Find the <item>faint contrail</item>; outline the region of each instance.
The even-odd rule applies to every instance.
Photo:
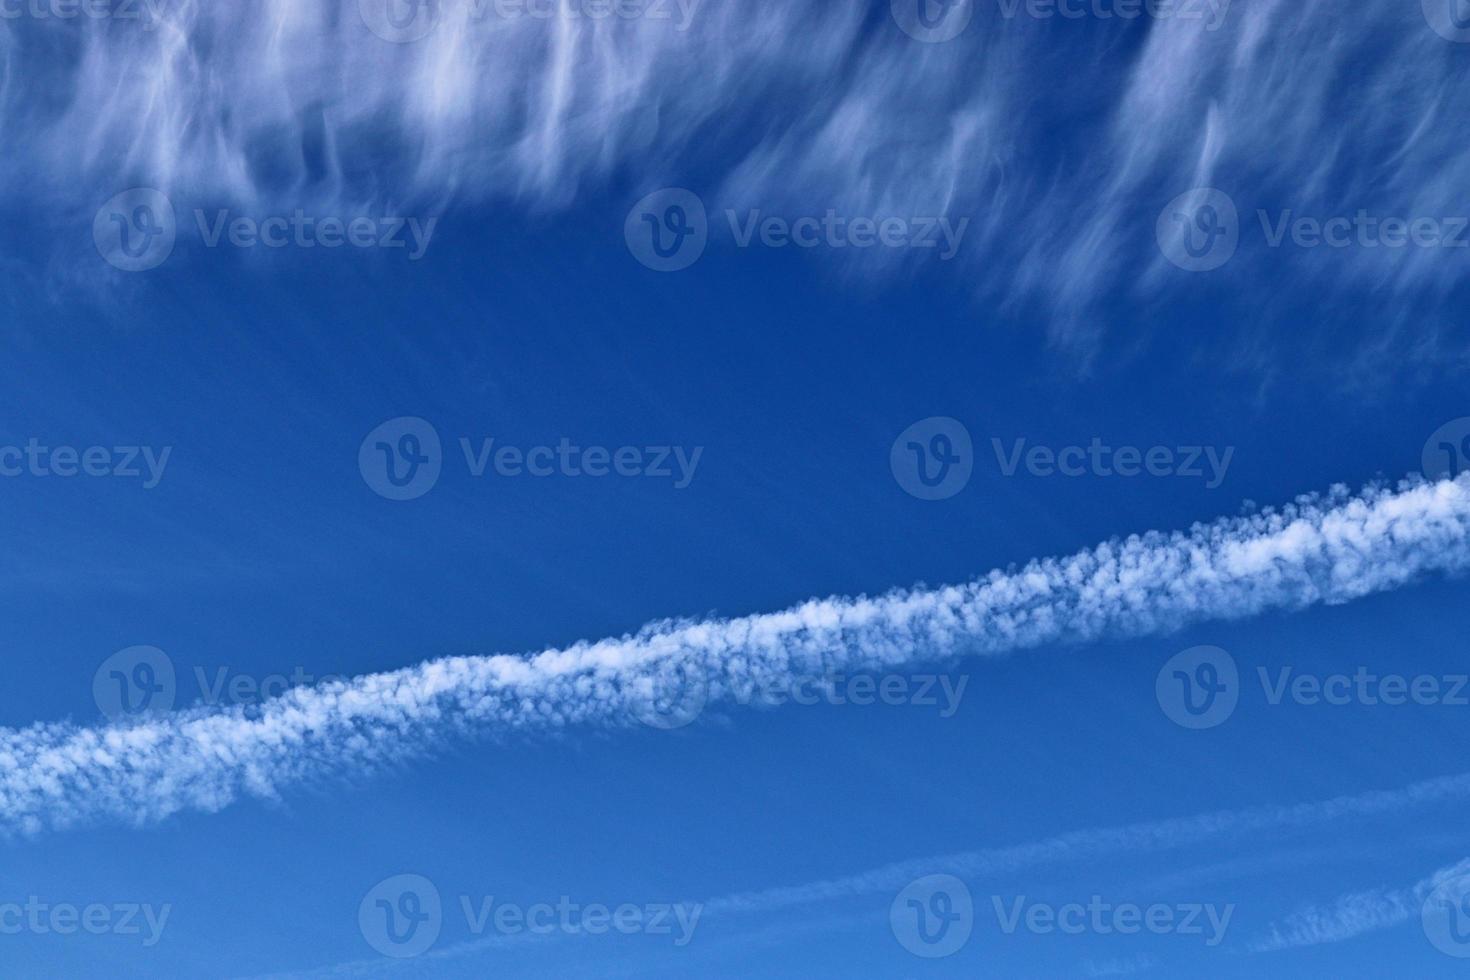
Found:
[[[705,914],[772,912],[796,906],[872,894],[893,893],[917,878],[940,872],[978,881],[1021,869],[1120,854],[1147,853],[1186,847],[1220,838],[1314,826],[1338,820],[1364,819],[1410,811],[1449,801],[1470,799],[1470,772],[1413,783],[1407,786],[1291,805],[1265,805],[1127,825],[1074,831],[1037,841],[900,862],[829,880],[730,895],[702,903]]]
[[[218,810],[243,794],[264,797],[315,775],[357,776],[399,759],[429,751],[449,736],[558,729],[573,725],[681,724],[703,704],[757,686],[778,688],[796,678],[896,667],[966,655],[999,655],[1044,644],[1158,633],[1201,620],[1240,617],[1320,603],[1339,603],[1403,585],[1429,573],[1460,572],[1470,563],[1470,474],[1453,481],[1369,488],[1356,495],[1341,487],[1276,510],[1197,525],[1189,530],[1119,538],[1068,557],[1040,559],[960,585],[892,591],[886,595],[813,599],[785,611],[727,619],[657,621],[632,634],[524,656],[455,657],[290,692],[263,704],[222,709],[199,707],[130,725],[87,727],[53,722],[0,732],[0,826],[27,832],[105,817],[139,824],[185,809]]]
[[[1460,915],[1465,905],[1470,862],[1469,858],[1437,870],[1408,887],[1372,889],[1340,895],[1327,906],[1309,906],[1298,910],[1270,927],[1266,935],[1250,944],[1251,952],[1272,952],[1284,949],[1340,942],[1366,933],[1396,926],[1423,915],[1426,901],[1437,890],[1451,900],[1450,915]],[[1456,947],[1470,949],[1463,939],[1456,937]]]

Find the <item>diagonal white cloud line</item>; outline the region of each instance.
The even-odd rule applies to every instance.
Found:
[[[1266,935],[1250,944],[1251,952],[1272,952],[1285,949],[1339,942],[1371,932],[1393,927],[1423,916],[1426,899],[1440,888],[1448,889],[1458,898],[1464,898],[1466,876],[1470,873],[1470,857],[1455,864],[1438,869],[1429,876],[1408,887],[1364,890],[1341,895],[1325,906],[1309,906],[1298,910],[1270,927]]]
[[[1093,860],[1119,854],[1141,854],[1177,849],[1212,841],[1406,813],[1444,803],[1470,800],[1470,771],[1421,781],[1400,787],[1287,805],[1265,805],[1117,826],[1077,830],[1036,841],[909,860],[822,881],[723,895],[698,902],[703,917],[756,916],[877,895],[892,895],[917,878],[943,872],[974,881],[1039,866]],[[1441,871],[1412,889],[1344,896],[1329,910],[1305,909],[1274,926],[1268,936],[1246,947],[1251,952],[1266,952],[1292,945],[1332,941],[1372,928],[1388,927],[1418,913],[1425,896],[1434,886],[1470,868],[1470,860]],[[480,938],[433,950],[426,957],[437,960],[464,958],[547,939],[529,934]],[[297,973],[269,974],[252,980],[339,976],[360,976],[383,972],[389,968],[380,957]],[[1123,975],[1130,960],[1093,963],[1090,976]]]
[[[977,880],[1042,865],[1095,859],[1117,854],[1139,854],[1182,848],[1224,837],[1240,837],[1264,831],[1284,831],[1344,820],[1359,820],[1404,813],[1441,803],[1470,800],[1470,772],[1417,782],[1407,786],[1290,805],[1269,805],[1213,812],[1121,826],[1084,829],[1026,843],[906,861],[824,881],[729,895],[702,903],[705,915],[770,912],[810,904],[874,894],[896,893],[912,880],[939,872]]]
[[[722,699],[750,685],[777,687],[795,678],[896,667],[964,655],[1000,655],[1045,644],[1158,633],[1194,622],[1336,603],[1405,585],[1429,573],[1461,573],[1470,560],[1470,473],[1455,481],[1415,482],[1353,494],[1343,487],[1275,509],[1177,531],[1119,538],[1067,557],[1041,559],[959,585],[893,591],[885,595],[814,599],[784,611],[736,618],[653,622],[633,634],[527,655],[455,657],[294,691],[259,705],[192,709],[131,725],[91,727],[56,722],[0,731],[0,828],[28,833],[102,818],[140,824],[183,810],[216,811],[243,796],[271,797],[287,786],[322,776],[359,776],[406,757],[424,754],[452,736],[555,730],[574,725],[628,725],[636,718],[662,720],[669,686],[682,692],[671,707],[675,722],[691,703]]]

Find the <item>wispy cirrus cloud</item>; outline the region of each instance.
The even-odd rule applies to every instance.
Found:
[[[661,16],[527,16],[527,4],[441,0],[431,30],[406,44],[385,39],[367,25],[387,17],[390,0],[232,4],[156,0],[138,21],[8,19],[0,23],[0,122],[10,137],[11,155],[0,192],[14,200],[63,202],[81,218],[125,186],[144,183],[213,207],[415,207],[427,211],[508,199],[531,213],[566,207],[591,189],[652,186],[689,183],[714,206],[868,217],[967,216],[971,227],[955,274],[1002,302],[1046,308],[1057,333],[1085,332],[1093,305],[1110,296],[1137,299],[1200,284],[1167,265],[1154,244],[1154,220],[1170,199],[1193,186],[1216,184],[1239,205],[1243,251],[1227,274],[1283,268],[1348,291],[1436,299],[1460,280],[1463,251],[1445,248],[1268,249],[1256,211],[1328,218],[1367,210],[1377,219],[1457,216],[1470,163],[1450,93],[1463,89],[1470,66],[1413,3],[1344,9],[1325,0],[1274,0],[1220,5],[1212,17],[1035,19],[1023,4],[977,2],[971,24],[955,39],[928,45],[904,34],[882,5],[693,0],[657,4]],[[914,250],[842,250],[831,261],[914,261]]]
[[[183,810],[215,811],[245,796],[269,798],[302,781],[334,776],[358,777],[408,757],[430,753],[450,738],[636,724],[668,690],[690,691],[716,702],[751,686],[774,687],[797,677],[887,668],[966,655],[1002,655],[1047,644],[1160,633],[1194,622],[1343,602],[1410,583],[1430,573],[1462,573],[1470,562],[1470,478],[1304,497],[1285,507],[1169,533],[1154,532],[1109,542],[1067,557],[1040,559],[959,585],[893,591],[885,595],[815,599],[780,612],[734,618],[654,622],[633,634],[522,656],[455,657],[293,691],[262,704],[224,709],[196,708],[130,725],[91,727],[56,722],[0,731],[0,826],[29,833],[92,820],[146,823]]]

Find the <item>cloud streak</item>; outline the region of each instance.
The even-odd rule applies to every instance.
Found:
[[[1357,292],[1440,297],[1460,280],[1461,252],[1445,248],[1266,249],[1256,209],[1326,218],[1367,208],[1376,218],[1456,217],[1470,165],[1448,94],[1462,89],[1470,69],[1412,3],[1342,10],[1325,0],[1271,0],[1223,5],[1219,18],[1036,19],[1010,3],[976,3],[970,27],[948,43],[926,44],[904,35],[882,4],[713,0],[646,4],[640,17],[531,17],[524,2],[441,0],[433,30],[408,44],[383,39],[367,23],[387,20],[390,0],[224,4],[192,0],[151,0],[133,22],[13,18],[0,22],[0,125],[13,139],[0,199],[64,202],[68,220],[88,221],[101,202],[134,183],[162,188],[181,208],[410,210],[422,214],[510,201],[528,211],[563,210],[590,190],[631,188],[626,204],[658,185],[689,184],[716,210],[725,207],[882,218],[945,214],[973,219],[957,271],[1000,302],[1049,308],[1054,331],[1084,333],[1100,298],[1164,292],[1182,283],[1154,245],[1154,220],[1167,201],[1191,187],[1213,183],[1236,199],[1243,223],[1243,267],[1281,268]],[[832,262],[916,262],[914,250],[841,250]]]
[[[1415,783],[1404,787],[1283,806],[1260,806],[1122,826],[1079,830],[1038,841],[901,862],[856,874],[823,881],[727,896],[702,903],[708,914],[771,912],[809,904],[873,894],[895,893],[916,878],[941,872],[979,881],[1026,868],[1125,854],[1150,853],[1175,849],[1223,838],[1241,837],[1265,831],[1286,831],[1345,820],[1359,820],[1409,812],[1440,803],[1470,799],[1470,772]]]
[[[783,611],[734,618],[656,621],[631,634],[525,655],[464,656],[292,691],[262,704],[218,709],[199,707],[129,725],[86,727],[63,722],[0,730],[0,826],[22,834],[102,819],[144,824],[183,810],[215,811],[244,796],[272,798],[291,785],[319,778],[358,777],[435,749],[453,738],[561,731],[576,726],[616,727],[675,719],[692,704],[724,700],[756,686],[776,688],[794,678],[896,668],[970,655],[1002,655],[1050,644],[1155,634],[1196,622],[1338,603],[1408,584],[1430,573],[1462,573],[1470,560],[1470,479],[1370,488],[1354,495],[1343,487],[1284,506],[1170,533],[1154,532],[1110,541],[1068,557],[1041,559],[957,585],[897,590],[884,595],[814,599]]]
[[[1292,948],[1340,942],[1371,932],[1393,927],[1422,916],[1425,899],[1442,884],[1453,883],[1470,872],[1470,858],[1440,869],[1409,887],[1365,890],[1341,895],[1328,904],[1304,907],[1271,926],[1266,936],[1252,943],[1251,952],[1271,952]],[[1464,886],[1460,885],[1456,892],[1463,896]]]

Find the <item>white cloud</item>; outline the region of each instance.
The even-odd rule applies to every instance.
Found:
[[[661,685],[695,677],[702,695],[718,701],[747,683],[773,687],[793,677],[887,668],[966,655],[1001,655],[1046,644],[1167,631],[1191,622],[1342,602],[1409,583],[1430,572],[1462,572],[1470,561],[1470,478],[1351,494],[1344,488],[1263,513],[1111,541],[1069,557],[1040,559],[960,585],[899,590],[884,595],[814,599],[784,611],[736,618],[652,622],[636,633],[534,654],[456,657],[291,692],[261,705],[225,709],[197,708],[129,726],[86,727],[56,722],[0,731],[0,822],[24,833],[98,818],[143,823],[186,809],[214,811],[243,796],[272,797],[284,787],[319,776],[361,776],[392,762],[428,752],[453,736],[555,731],[572,726],[634,724]]]
[[[667,19],[503,18],[492,0],[442,0],[446,14],[424,39],[396,45],[371,33],[355,0],[313,5],[281,0],[242,4],[156,0],[157,25],[13,20],[0,22],[0,124],[11,138],[2,194],[30,203],[49,198],[85,212],[132,183],[158,186],[193,207],[446,209],[453,204],[513,200],[528,212],[565,208],[587,187],[647,189],[693,182],[711,206],[854,216],[964,216],[972,219],[961,257],[949,267],[980,291],[1021,306],[1049,306],[1055,330],[1078,329],[1099,297],[1184,287],[1153,245],[1153,220],[1166,202],[1193,186],[1213,182],[1236,199],[1249,244],[1235,261],[1247,268],[1281,268],[1347,289],[1437,297],[1461,279],[1463,251],[1441,248],[1264,249],[1256,208],[1325,218],[1366,209],[1378,217],[1458,217],[1470,162],[1448,93],[1461,89],[1466,70],[1455,46],[1430,30],[1417,4],[1359,6],[1347,15],[1326,0],[1265,0],[1227,5],[1217,29],[1191,19],[1042,22],[982,4],[966,33],[943,44],[921,44],[857,4],[720,0],[661,5]],[[828,261],[915,261],[914,249],[843,250]]]
[[[1426,897],[1441,883],[1470,873],[1470,858],[1440,869],[1429,877],[1405,888],[1373,889],[1341,895],[1325,906],[1307,906],[1271,926],[1266,936],[1249,945],[1252,952],[1271,952],[1283,949],[1339,942],[1370,932],[1392,927],[1419,917]]]

